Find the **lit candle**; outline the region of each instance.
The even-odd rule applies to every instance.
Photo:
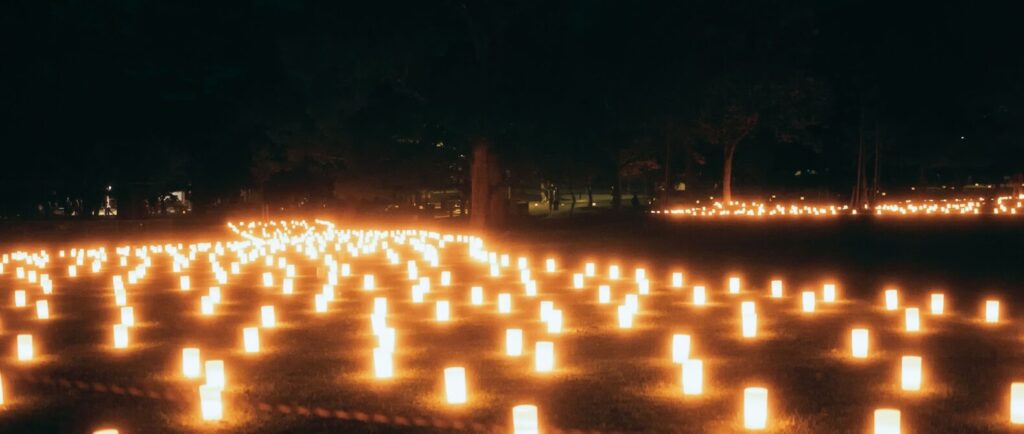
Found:
[[[815,293],[812,291],[804,291],[802,294],[802,306],[803,312],[815,312]]]
[[[742,316],[742,336],[745,338],[752,338],[756,337],[757,333],[757,315],[754,313],[750,313]]]
[[[262,327],[267,328],[274,328],[276,325],[276,318],[275,309],[273,305],[261,306],[261,321]]]
[[[676,272],[672,273],[672,287],[677,288],[681,288],[683,285],[683,273],[679,272]]]
[[[898,290],[894,289],[887,289],[885,292],[885,300],[886,310],[893,311],[898,309]]]
[[[852,356],[855,358],[867,358],[869,349],[869,330],[862,328],[852,329]]]
[[[920,331],[920,317],[918,308],[905,308],[905,327],[906,331],[911,332],[916,332]]]
[[[243,334],[244,348],[246,353],[258,353],[260,350],[259,333],[257,327],[247,327],[243,329]]]
[[[990,323],[998,323],[1000,315],[1000,302],[996,300],[987,300],[985,304],[985,322]]]
[[[901,380],[901,389],[907,391],[916,391],[920,390],[922,379],[921,357],[917,356],[903,356],[901,360],[902,369]]]
[[[537,341],[535,347],[535,368],[537,372],[551,372],[554,368],[554,343],[549,341]]]
[[[1013,424],[1024,424],[1024,383],[1020,382],[1013,382],[1011,386],[1010,415],[1012,425]]]
[[[47,300],[38,300],[36,303],[36,314],[38,319],[49,319],[49,309]]]
[[[391,378],[393,375],[392,353],[383,348],[376,348],[373,350],[374,366],[374,370],[376,378]]]
[[[684,334],[674,334],[672,341],[672,359],[674,363],[682,363],[689,358],[691,343],[691,336]]]
[[[682,386],[684,395],[698,395],[702,394],[703,388],[703,364],[702,360],[696,359],[688,359],[683,361],[682,366]]]
[[[771,298],[779,298],[783,297],[783,282],[780,280],[772,280],[770,284],[771,286]]]
[[[739,277],[730,277],[728,280],[728,292],[732,294],[736,294],[740,292],[741,281]]]
[[[518,405],[513,408],[513,434],[540,434],[539,428],[538,413],[537,407],[533,405]]]
[[[760,387],[749,387],[744,389],[744,427],[749,430],[761,430],[766,428],[768,413],[767,404],[767,389]]]
[[[17,359],[20,361],[28,361],[32,360],[34,356],[33,339],[32,335],[28,334],[19,334],[17,337]]]
[[[200,357],[200,350],[197,348],[184,348],[182,352],[182,368],[183,376],[187,378],[199,378],[202,374],[202,367]]]
[[[445,386],[447,401],[450,404],[462,404],[467,402],[465,371],[464,367],[449,367],[444,369]]]
[[[113,326],[114,342],[114,347],[120,349],[127,348],[128,344],[128,339],[127,326],[123,324],[117,324]]]
[[[901,430],[900,417],[900,411],[895,409],[877,409],[874,413],[874,434],[900,434]]]
[[[930,302],[931,309],[931,313],[934,315],[944,315],[944,294],[940,293],[934,293],[930,295],[931,303]]]
[[[441,301],[437,301],[435,305],[435,317],[436,321],[443,322],[449,321],[450,317],[450,312],[449,303],[446,299]]]
[[[834,303],[836,300],[836,284],[828,283],[823,285],[823,301],[826,303]]]
[[[208,385],[217,387],[222,390],[226,387],[226,380],[224,364],[223,360],[209,360],[204,363],[204,369],[206,373],[206,384]]]
[[[507,293],[501,293],[498,297],[498,309],[499,313],[510,313],[512,306],[511,295]]]
[[[213,385],[200,385],[199,389],[201,405],[201,411],[202,419],[206,421],[218,421],[222,419],[223,415],[223,405],[221,399],[221,393],[222,389]]]
[[[707,301],[706,294],[706,290],[704,286],[693,286],[693,304],[696,305],[701,306],[705,305]]]
[[[506,354],[509,356],[521,356],[523,349],[523,329],[506,329]]]
[[[620,305],[617,310],[618,326],[623,329],[627,329],[632,328],[633,320],[633,312],[628,305]]]

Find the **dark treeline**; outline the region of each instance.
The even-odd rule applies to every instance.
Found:
[[[537,190],[539,180],[580,191],[641,184],[649,194],[685,181],[689,192],[721,194],[731,179],[739,196],[791,191],[846,200],[857,181],[858,155],[880,153],[880,188],[947,183],[1000,182],[1021,171],[1024,154],[1024,59],[1017,46],[1024,33],[1010,4],[965,2],[759,1],[744,2],[496,1],[447,0],[431,1],[61,1],[17,0],[5,3],[0,18],[4,59],[0,68],[0,144],[0,214],[36,216],[42,202],[79,201],[84,211],[98,208],[109,185],[123,205],[176,190],[188,190],[198,211],[236,204],[246,192],[280,203],[313,206],[332,201],[407,202],[422,190],[449,190],[468,195],[468,162],[473,144],[488,142],[498,153],[512,185]]]

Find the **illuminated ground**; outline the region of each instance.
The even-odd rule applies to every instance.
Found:
[[[942,253],[942,241],[916,239],[911,228],[866,239],[835,227],[787,227],[757,241],[755,229],[736,227],[689,228],[673,236],[655,236],[621,224],[484,239],[483,249],[510,256],[499,278],[489,277],[488,263],[471,259],[467,243],[446,242],[435,269],[408,245],[391,242],[399,263],[390,265],[379,242],[377,252],[352,258],[342,244],[324,243],[338,264],[350,263],[352,276],[341,276],[327,313],[315,313],[313,297],[328,279],[323,253],[314,260],[293,251],[284,257],[296,267],[295,294],[281,294],[285,270],[257,260],[217,285],[206,252],[201,252],[181,274],[172,273],[170,255],[150,252],[153,265],[139,284],[127,285],[128,302],[137,316],[127,349],[113,349],[112,326],[120,320],[113,293],[112,275],[125,275],[141,261],[135,256],[122,268],[111,244],[100,272],[91,274],[87,260],[75,279],[66,275],[70,257],[58,258],[59,249],[99,246],[52,243],[45,271],[54,281],[52,295],[16,276],[13,257],[0,275],[4,404],[0,432],[88,432],[108,425],[125,432],[298,432],[339,431],[400,432],[447,431],[454,420],[467,430],[510,429],[511,407],[525,403],[537,404],[544,430],[731,432],[742,429],[742,388],[757,385],[769,389],[769,432],[870,432],[872,411],[881,407],[900,408],[907,432],[1009,432],[1009,384],[1024,379],[1015,283],[1021,271],[997,268],[1015,262],[1003,249],[1021,236],[1013,227],[980,237],[945,231],[950,248],[993,249],[997,251]],[[198,387],[204,380],[185,380],[181,373],[181,349],[188,346],[201,347],[202,358],[226,361],[225,418],[219,423],[200,419]],[[388,298],[387,324],[396,329],[395,378],[374,379],[372,350],[377,344],[370,321],[374,297]],[[671,334],[688,333],[694,338],[693,356],[705,362],[704,394],[696,397],[682,396],[679,365],[671,362]],[[641,296],[633,329],[618,329],[615,307],[638,288],[633,278],[636,266],[645,268],[652,294]],[[923,332],[905,333],[902,312],[885,312],[880,294],[887,283],[901,288],[901,303],[922,308]],[[469,404],[454,406],[444,402],[443,368],[464,365],[468,375]],[[800,313],[800,289],[820,290],[825,279],[838,283],[840,301],[811,313]],[[243,353],[242,327],[259,326],[261,305],[275,305],[279,323],[274,329],[260,329],[261,352]],[[924,357],[924,380],[921,392],[900,391],[899,356],[911,354]],[[556,372],[541,374],[533,371],[533,343],[539,339],[555,342]],[[420,276],[431,278],[431,291],[420,305],[411,302],[406,261],[416,259]],[[872,352],[867,360],[852,360],[847,339],[852,327],[870,328]],[[760,323],[757,339],[740,337],[740,301],[755,301]],[[538,315],[541,300],[553,301],[565,318],[562,333],[548,334]],[[523,328],[527,354],[517,358],[504,355],[504,329]],[[36,360],[20,363],[15,357],[15,335],[32,333],[36,344]],[[200,316],[200,300],[210,286],[221,286],[223,300],[213,316]],[[1003,300],[1003,320],[996,325],[982,322],[982,301],[991,297]],[[525,296],[516,261],[526,257],[539,291],[536,297]],[[935,289],[947,294],[947,313],[939,318],[928,314],[927,294]],[[572,289],[572,273],[582,273],[587,261],[595,262],[597,276],[585,279],[584,289]],[[709,305],[699,308],[690,302],[695,283],[709,287]],[[452,302],[452,322],[433,320],[436,300]],[[785,298],[769,298],[768,281],[776,275],[784,280]],[[497,314],[497,293],[513,294],[513,313]],[[743,293],[727,295],[725,279],[733,274],[743,277]],[[610,284],[614,303],[603,305],[596,301],[598,284]],[[34,302],[47,299],[52,318],[36,320]],[[485,304],[470,305],[469,287],[484,287]],[[14,289],[27,290],[27,307],[14,307]],[[685,272],[684,288],[670,288],[673,271]],[[362,290],[364,274],[375,275],[376,290]],[[544,261],[549,255],[557,260],[557,272],[545,273]],[[608,279],[608,265],[620,265],[622,278]],[[440,286],[440,272],[452,271],[452,286]],[[191,291],[180,290],[179,275],[191,276]],[[262,272],[273,272],[274,287],[263,288]],[[229,248],[218,264],[229,270],[233,255]],[[226,229],[218,240],[241,240]],[[894,252],[890,244],[907,246],[904,252]],[[778,244],[788,236],[793,245]]]

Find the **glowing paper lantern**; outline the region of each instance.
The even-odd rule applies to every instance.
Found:
[[[115,304],[119,306],[125,306],[127,301],[127,297],[126,292],[124,288],[115,289]]]
[[[69,265],[67,269],[68,271],[68,276],[71,277],[76,277],[77,275],[77,266],[75,265]]]
[[[36,314],[38,319],[49,319],[49,309],[47,300],[38,300],[36,303]]]
[[[672,287],[677,288],[681,288],[683,285],[683,273],[679,272],[676,272],[672,273]]]
[[[17,337],[17,359],[20,361],[30,361],[34,358],[33,337],[29,334],[19,334]]]
[[[590,262],[589,262],[585,264],[585,274],[587,277],[591,277],[595,276],[596,271],[596,267],[594,263]]]
[[[475,286],[471,288],[471,305],[479,305],[483,304],[484,299],[483,288],[479,286]]]
[[[363,290],[373,290],[375,287],[374,277],[372,274],[368,274],[363,276]]]
[[[691,347],[691,336],[684,334],[674,334],[672,340],[672,359],[674,363],[682,363],[690,358],[689,357]]]
[[[767,404],[767,389],[760,387],[749,387],[744,389],[744,428],[751,430],[761,430],[766,428],[768,413]]]
[[[113,326],[114,342],[114,347],[120,349],[127,348],[128,344],[128,335],[127,326],[123,324],[117,324]]]
[[[811,291],[804,291],[802,294],[802,306],[803,312],[815,312],[815,292]]]
[[[223,404],[221,400],[221,394],[222,388],[207,384],[199,386],[202,419],[205,421],[220,421],[223,417]]]
[[[917,356],[903,356],[901,360],[901,389],[907,391],[916,391],[920,390],[922,379],[921,357]]]
[[[771,298],[779,298],[783,297],[783,282],[780,280],[773,280],[770,282],[771,292]]]
[[[615,280],[620,278],[620,270],[618,265],[612,265],[610,266],[609,267],[609,279]]]
[[[510,313],[512,308],[511,295],[507,293],[501,293],[498,297],[498,309],[499,313]]]
[[[920,316],[918,308],[905,308],[905,327],[906,331],[911,332],[916,332],[920,331]]]
[[[273,305],[261,306],[261,323],[262,327],[267,328],[274,328],[276,325],[276,318],[275,309]]]
[[[451,272],[449,271],[442,271],[440,278],[440,284],[443,286],[449,286],[451,283]]]
[[[259,333],[257,327],[247,327],[243,329],[243,334],[244,348],[246,353],[258,353],[260,350]]]
[[[537,372],[551,372],[554,368],[554,343],[549,341],[537,341],[535,347],[535,368]]]
[[[513,434],[539,434],[538,408],[533,405],[518,405],[513,408]]]
[[[705,305],[707,301],[706,294],[706,290],[704,286],[693,286],[693,304],[700,306]]]
[[[206,384],[212,386],[216,387],[222,390],[226,387],[226,378],[223,360],[210,360],[205,362],[204,367],[206,374]]]
[[[851,344],[852,356],[855,358],[867,358],[869,350],[869,330],[862,328],[852,329],[852,339]]]
[[[180,287],[181,291],[188,291],[191,289],[190,280],[189,276],[180,276]]]
[[[985,322],[990,323],[998,323],[1000,315],[1000,302],[996,300],[987,300],[985,304]]]
[[[210,299],[213,303],[221,303],[221,291],[220,287],[213,286],[215,287],[210,287],[208,291],[208,295]]]
[[[576,290],[577,289],[583,288],[584,282],[584,277],[582,274],[578,273],[574,273],[573,276],[573,286]]]
[[[105,429],[101,429],[93,431],[93,434],[119,434],[119,431],[116,429],[112,429],[109,428]]]
[[[900,417],[900,411],[895,409],[877,409],[874,413],[874,434],[900,434],[901,430]]]
[[[649,280],[644,279],[637,282],[638,288],[638,292],[643,295],[645,295],[649,294],[649,284],[650,284]]]
[[[521,356],[523,351],[523,329],[506,329],[506,355],[511,356]]]
[[[886,310],[893,311],[898,309],[898,291],[895,289],[887,289],[885,292],[885,300]]]
[[[465,373],[464,367],[449,367],[444,370],[446,396],[448,404],[461,404],[466,403],[467,399]]]
[[[375,376],[378,378],[391,378],[393,375],[393,369],[392,352],[382,348],[376,348],[373,350],[374,368]]]
[[[282,293],[287,295],[294,294],[294,283],[292,278],[286,278],[283,280]]]
[[[550,273],[555,271],[556,269],[556,264],[554,259],[550,258],[549,258],[545,260],[546,266],[546,271]]]
[[[739,277],[730,277],[728,280],[728,293],[735,294],[740,292],[741,281]]]
[[[22,307],[26,306],[26,292],[23,290],[17,290],[14,292],[15,304],[16,307]]]
[[[445,300],[437,301],[435,305],[435,317],[436,321],[444,322],[449,321],[450,317],[450,309],[449,302]]]
[[[836,300],[836,284],[828,283],[823,285],[823,301],[826,303],[834,303]]]
[[[1024,424],[1024,383],[1020,382],[1013,382],[1011,386],[1010,413],[1011,424]]]
[[[327,311],[327,297],[321,293],[317,293],[314,297],[315,312],[319,313],[323,313]]]
[[[200,350],[197,348],[184,348],[182,352],[182,372],[184,377],[189,378],[199,378],[202,374],[202,367],[200,357]]]
[[[525,291],[527,296],[533,297],[537,295],[537,288],[536,281],[532,280],[525,281]]]
[[[703,388],[703,364],[702,360],[696,359],[688,359],[682,362],[682,386],[684,395],[698,395],[702,394]]]
[[[3,383],[2,375],[0,375],[0,405],[1,407],[4,403],[4,400]]]

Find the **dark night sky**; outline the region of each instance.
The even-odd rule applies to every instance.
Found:
[[[1007,2],[753,1],[749,2],[481,1],[340,2],[330,1],[62,1],[16,0],[5,3],[0,20],[4,61],[0,65],[4,192],[34,194],[47,190],[70,194],[109,182],[187,183],[214,195],[255,183],[254,155],[267,150],[279,160],[295,160],[295,153],[330,163],[332,172],[353,179],[427,155],[440,140],[460,152],[473,138],[488,137],[516,167],[563,167],[569,159],[575,172],[602,171],[621,150],[686,138],[686,126],[699,113],[708,88],[725,78],[747,83],[779,83],[798,77],[812,83],[823,104],[772,101],[779,123],[813,117],[813,126],[784,144],[766,127],[744,142],[737,153],[738,177],[768,176],[810,163],[833,174],[824,184],[848,184],[862,109],[882,128],[887,178],[894,182],[916,181],[920,167],[965,171],[986,181],[1019,172],[1024,163],[1024,62],[1020,14]]]

